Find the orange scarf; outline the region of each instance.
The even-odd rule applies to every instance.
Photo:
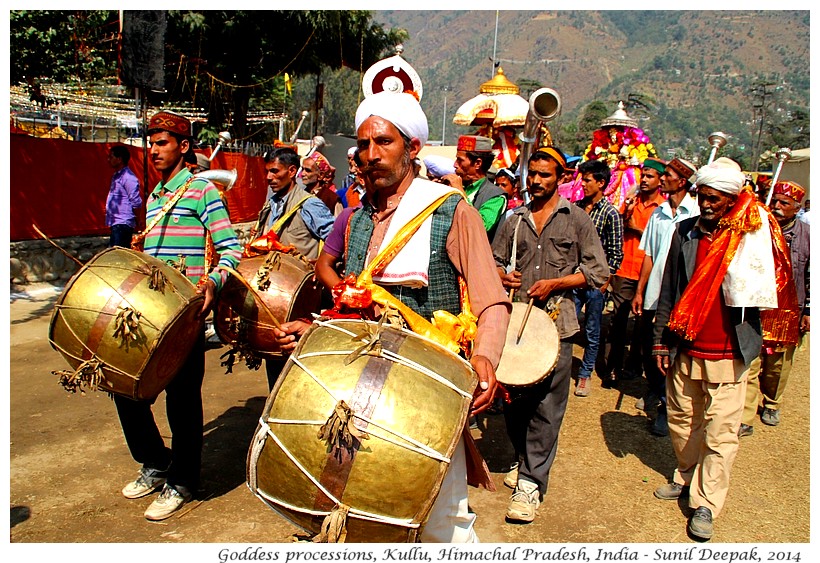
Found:
[[[790,251],[777,221],[772,217],[770,221],[772,236],[772,248],[775,260],[778,305],[778,309],[761,311],[761,322],[764,345],[775,346],[792,346],[798,343],[800,334],[799,327],[801,311],[798,306],[797,294],[790,257]]]
[[[761,217],[757,210],[758,204],[754,194],[747,188],[740,193],[734,206],[719,222],[708,252],[702,263],[698,265],[691,280],[671,313],[668,325],[670,329],[689,341],[694,341],[704,324],[707,314],[718,295],[727,270],[735,255],[745,234],[756,230],[762,227]],[[771,312],[780,314],[796,308],[796,295],[788,253],[783,251],[786,243],[779,228],[773,228],[777,223],[766,210],[767,219],[772,227],[772,251],[774,256],[779,309]],[[796,341],[796,330],[792,331],[789,326],[777,327],[774,332],[782,336],[794,332]],[[779,314],[775,322],[780,323],[786,315]],[[790,291],[793,296],[793,301],[789,295]]]

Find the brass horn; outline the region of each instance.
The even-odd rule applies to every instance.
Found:
[[[784,162],[788,160],[791,156],[791,150],[788,148],[782,147],[774,154],[779,161],[775,172],[773,175],[772,179],[765,203],[769,208],[772,197],[774,188],[779,178]]]
[[[229,170],[219,169],[214,169],[210,170],[204,170],[193,175],[198,178],[203,178],[208,180],[223,187],[223,191],[227,191],[231,189],[236,181],[238,174],[236,169]]]
[[[727,144],[728,138],[723,132],[717,131],[719,132],[714,132],[708,137],[708,141],[712,148],[707,165],[713,162],[716,156],[717,150],[721,148]]]
[[[529,101],[529,109],[520,138],[522,142],[519,159],[520,192],[526,205],[531,201],[527,184],[528,161],[538,144],[540,136],[541,125],[554,119],[561,111],[561,100],[559,94],[551,88],[540,88],[531,94]]]

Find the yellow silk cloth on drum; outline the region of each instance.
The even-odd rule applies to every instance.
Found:
[[[710,247],[702,263],[698,265],[683,294],[671,313],[668,325],[671,330],[690,341],[696,338],[703,326],[708,312],[717,296],[727,271],[741,244],[744,234],[756,231],[763,226],[756,197],[748,188],[740,192],[734,206],[719,222]],[[796,343],[798,338],[799,314],[790,260],[786,243],[774,218],[766,211],[766,218],[771,226],[772,252],[774,257],[778,303],[778,309],[761,313],[764,338],[780,342]]]
[[[348,301],[362,307],[368,307],[371,300],[384,307],[391,307],[399,311],[412,331],[428,338],[457,354],[462,350],[469,357],[477,331],[477,319],[471,312],[466,284],[463,277],[459,276],[459,286],[462,311],[457,315],[441,310],[434,312],[432,322],[422,317],[385,289],[373,282],[373,275],[383,270],[419,229],[423,222],[453,193],[447,193],[434,201],[420,213],[401,228],[397,234],[359,275],[354,286],[346,279],[338,290]]]

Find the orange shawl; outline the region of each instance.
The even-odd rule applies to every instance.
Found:
[[[671,313],[668,325],[671,330],[690,341],[694,340],[703,326],[707,314],[718,295],[727,270],[739,247],[744,234],[755,231],[762,226],[761,218],[757,210],[758,204],[753,192],[744,188],[733,207],[719,222],[713,237],[713,241],[702,263],[697,266],[691,280]],[[772,242],[777,288],[778,310],[762,312],[764,334],[774,335],[778,341],[797,341],[799,318],[796,295],[787,246],[777,223],[766,209],[766,218],[771,226]]]

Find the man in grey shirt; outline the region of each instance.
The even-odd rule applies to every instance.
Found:
[[[547,146],[535,152],[529,161],[527,179],[532,200],[528,205],[519,207],[501,226],[492,245],[498,272],[504,286],[510,289],[518,288],[516,299],[525,301],[532,297],[540,308],[560,297],[556,325],[560,339],[558,364],[550,375],[535,385],[510,389],[512,400],[504,409],[507,431],[518,457],[517,476],[514,469],[504,482],[515,488],[507,512],[508,521],[531,522],[547,488],[550,470],[556,454],[558,436],[568,400],[572,357],[570,337],[580,330],[570,290],[581,287],[601,288],[608,279],[609,269],[602,245],[594,225],[583,209],[571,204],[557,193],[558,181],[562,176],[566,163],[560,150]],[[516,270],[507,272],[514,251],[516,256]]]

